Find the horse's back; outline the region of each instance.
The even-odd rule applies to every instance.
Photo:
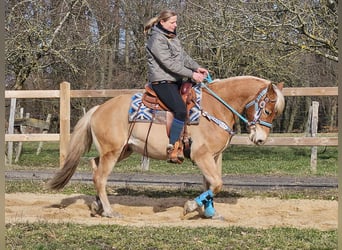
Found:
[[[115,140],[121,143],[127,139],[128,116],[128,112],[130,104],[131,96],[130,94],[125,94],[110,99],[104,103],[100,105],[98,109],[94,113],[91,119],[91,126],[93,134],[97,137],[97,140],[110,141]]]
[[[131,99],[131,95],[130,94],[126,94],[124,95],[120,95],[112,98],[106,101],[105,103],[101,104],[94,114],[93,117],[95,119],[97,118],[102,119],[106,119],[102,122],[107,121],[113,119],[117,120],[118,116],[122,117],[123,116],[128,116],[128,112]]]

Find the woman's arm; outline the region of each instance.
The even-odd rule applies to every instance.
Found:
[[[181,57],[181,51],[179,51],[179,54],[172,53],[170,48],[166,37],[162,35],[156,35],[151,38],[147,45],[150,51],[153,55],[155,59],[165,70],[183,77],[192,77],[193,72],[197,68],[191,68],[185,67],[185,61],[180,61]]]

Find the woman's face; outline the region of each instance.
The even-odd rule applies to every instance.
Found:
[[[161,20],[160,23],[163,27],[165,29],[171,32],[175,32],[177,25],[177,16],[173,16],[171,17],[166,21]]]

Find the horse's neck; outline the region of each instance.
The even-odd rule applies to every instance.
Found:
[[[222,80],[214,84],[210,88],[222,99],[230,106],[240,113],[244,110],[245,106],[253,99],[261,88],[260,84],[252,84],[254,83],[249,84],[245,82],[239,81],[228,81]]]

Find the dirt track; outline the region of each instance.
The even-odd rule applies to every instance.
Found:
[[[313,228],[323,230],[337,229],[338,201],[316,200],[282,200],[275,198],[230,198],[220,199],[216,201],[215,206],[216,210],[224,217],[224,220],[219,220],[203,219],[198,216],[197,212],[187,215],[186,218],[182,218],[183,205],[186,199],[177,197],[165,198],[150,198],[143,196],[110,196],[110,202],[114,210],[122,215],[122,218],[111,218],[91,217],[89,206],[94,199],[92,196],[80,195],[46,194],[20,193],[13,193],[9,194],[5,194],[5,219],[7,223],[43,221],[54,222],[72,222],[86,224],[90,225],[95,224],[113,224],[143,226],[184,226],[188,227],[209,226],[225,227],[228,226],[241,226],[259,228],[267,228],[275,226],[285,227],[308,228]]]

